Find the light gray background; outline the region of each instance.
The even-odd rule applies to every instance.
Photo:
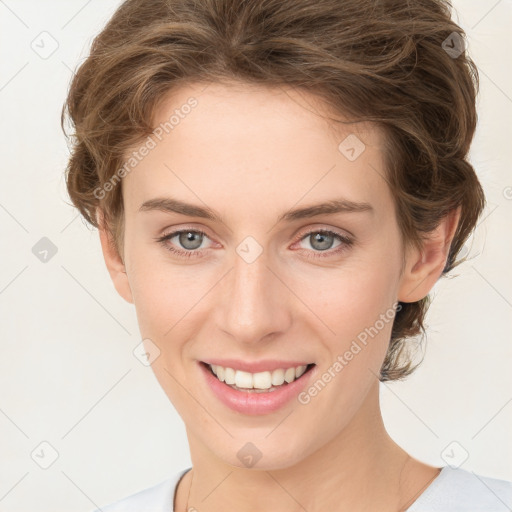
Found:
[[[91,41],[119,4],[119,0],[59,1],[0,0],[0,59],[1,157],[0,218],[1,253],[0,278],[0,511],[87,511],[156,483],[190,465],[184,425],[148,368],[142,365],[131,352],[140,342],[134,307],[117,296],[104,265],[97,232],[90,230],[67,203],[63,174],[68,152],[60,127],[60,112],[74,68],[86,55]],[[435,466],[468,459],[461,466],[478,474],[512,480],[512,391],[510,334],[512,305],[511,237],[512,191],[510,123],[512,107],[511,49],[512,1],[459,0],[454,2],[459,23],[468,33],[470,51],[480,70],[479,126],[471,154],[489,203],[469,250],[474,259],[457,268],[454,279],[442,279],[435,287],[435,298],[428,315],[428,347],[422,367],[404,383],[382,384],[382,405],[388,432],[412,455]],[[56,245],[58,252],[45,264],[35,257],[31,248],[44,236]],[[59,456],[46,470],[39,465],[51,462],[52,449],[42,442],[49,443]],[[51,56],[37,54],[51,50],[53,44],[59,46]]]

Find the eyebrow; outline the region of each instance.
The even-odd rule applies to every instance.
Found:
[[[310,206],[288,210],[277,219],[277,223],[284,221],[291,221],[318,216],[322,214],[326,214],[330,215],[340,213],[365,212],[373,213],[374,209],[369,203],[361,202],[356,202],[345,199],[333,199],[326,202]],[[160,211],[172,213],[176,213],[188,216],[203,218],[224,223],[222,217],[213,210],[209,208],[191,204],[169,197],[158,197],[146,201],[140,206],[139,211]]]

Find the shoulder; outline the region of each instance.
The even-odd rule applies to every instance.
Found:
[[[512,482],[484,476],[459,468],[453,468],[445,466],[438,476],[406,512],[501,512],[512,508]]]
[[[102,507],[96,509],[91,512],[170,512],[174,510],[173,506],[175,491],[177,484],[181,478],[190,468],[188,468],[160,482],[153,486],[149,487]]]

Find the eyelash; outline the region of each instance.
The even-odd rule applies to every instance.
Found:
[[[341,243],[335,250],[315,251],[306,250],[309,254],[305,257],[312,259],[332,257],[339,254],[353,245],[354,241],[350,238],[337,232],[325,229],[316,229],[308,232],[299,237],[294,243],[298,242],[313,234],[334,235]],[[208,237],[207,234],[199,229],[182,229],[156,238],[155,240],[163,245],[165,249],[181,257],[189,258],[194,257],[202,257],[201,250],[179,250],[167,244],[167,240],[171,239],[177,235],[190,232],[202,235]],[[312,251],[315,255],[311,255]]]

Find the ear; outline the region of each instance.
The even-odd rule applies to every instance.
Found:
[[[398,295],[397,300],[405,303],[416,302],[426,297],[441,275],[446,263],[453,238],[460,218],[461,208],[457,207],[444,217],[437,228],[430,233],[423,243],[422,249],[408,249],[406,256],[406,260]]]
[[[108,270],[114,285],[118,293],[128,302],[133,304],[133,298],[124,263],[116,248],[113,240],[109,232],[106,228],[103,221],[103,216],[99,208],[97,212],[98,227],[103,255]]]

